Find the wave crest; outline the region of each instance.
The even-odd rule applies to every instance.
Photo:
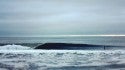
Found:
[[[32,48],[26,46],[16,45],[12,44],[14,45],[8,45],[0,46],[0,50],[27,50]]]

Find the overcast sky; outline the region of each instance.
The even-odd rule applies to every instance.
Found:
[[[32,36],[51,35],[82,35],[108,34],[125,34],[125,0],[0,0],[0,36]]]

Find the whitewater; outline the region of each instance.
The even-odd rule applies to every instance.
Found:
[[[49,37],[51,36],[47,36],[45,37],[0,37],[0,70],[125,70],[125,52],[123,48],[119,46],[125,46],[125,36],[57,36]],[[109,50],[104,50],[100,49],[96,50],[91,49],[79,50],[51,50],[33,49],[36,47],[46,43],[62,43],[85,44],[102,45],[106,46],[105,45],[117,46],[115,47],[111,47],[111,49]]]
[[[18,45],[14,45],[14,44],[12,45],[8,45],[0,46],[0,70],[125,70],[125,51],[123,50],[36,50],[30,47]]]

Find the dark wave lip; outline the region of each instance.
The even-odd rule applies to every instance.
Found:
[[[37,46],[37,47],[34,48],[36,49],[40,49],[53,50],[106,50],[114,48],[112,49],[117,48],[119,48],[117,47],[121,48],[120,46],[113,46],[103,45],[99,45],[85,44],[81,44],[67,43],[45,43],[45,44]],[[122,48],[125,48],[125,47],[121,46],[123,47]]]

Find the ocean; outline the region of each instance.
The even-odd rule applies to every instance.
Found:
[[[123,48],[120,48],[125,46],[125,36],[61,36],[52,36],[44,37],[0,37],[0,70],[125,70],[125,52]],[[79,50],[53,50],[33,49],[36,47],[46,43],[67,43],[80,44],[84,44],[101,45],[105,45],[114,46],[117,48],[115,49],[113,48],[109,50],[97,50],[93,49]]]
[[[46,43],[55,43],[53,42],[58,43],[74,43],[87,44],[91,44],[102,45],[106,45],[121,46],[125,46],[125,36],[70,36],[72,37],[68,36],[58,36],[60,37],[56,36],[58,37],[53,36],[55,37],[50,36],[46,37],[48,36],[44,37],[0,37],[0,42],[1,46],[3,44],[22,44],[27,43],[28,44],[32,44],[31,47],[32,45],[38,43],[36,44],[41,43],[39,44]]]

